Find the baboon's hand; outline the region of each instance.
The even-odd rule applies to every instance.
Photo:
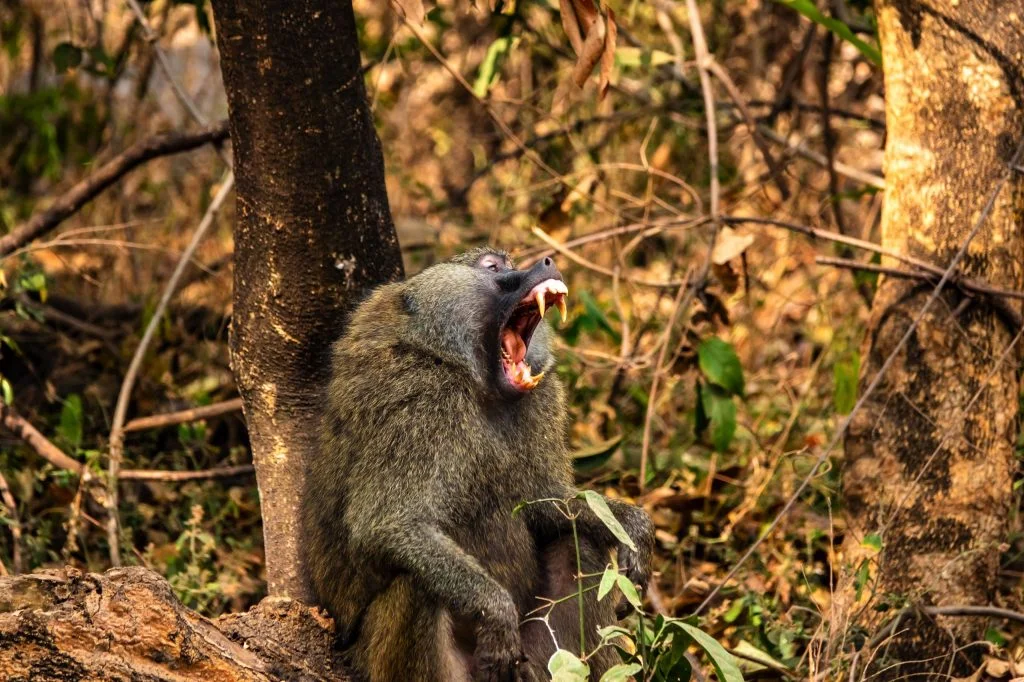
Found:
[[[636,552],[623,545],[620,546],[618,552],[620,566],[625,569],[626,575],[631,582],[642,589],[646,588],[651,572],[651,561],[654,543],[654,525],[647,513],[641,508],[633,506],[626,506],[622,508],[626,517],[622,520],[624,528],[636,546]]]
[[[499,613],[487,618],[479,627],[474,657],[476,666],[475,682],[528,682],[525,676],[528,672],[521,646],[517,611],[509,598],[509,603],[501,608]]]

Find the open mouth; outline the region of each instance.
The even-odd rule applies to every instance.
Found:
[[[533,376],[531,368],[525,360],[531,337],[547,310],[553,307],[557,307],[564,323],[567,316],[565,298],[568,291],[567,286],[561,280],[547,279],[534,287],[519,303],[513,311],[509,320],[502,329],[500,335],[500,350],[501,362],[506,378],[513,387],[523,391],[531,390],[537,386],[543,377],[544,371]]]

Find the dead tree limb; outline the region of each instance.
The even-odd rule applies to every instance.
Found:
[[[347,680],[338,651],[333,646],[334,630],[332,621],[316,609],[291,600],[268,597],[250,611],[210,620],[181,605],[166,580],[145,568],[112,569],[103,574],[84,574],[74,568],[0,579],[0,679],[81,680],[180,682],[191,680],[217,680],[221,682],[272,682],[291,680],[323,682]]]

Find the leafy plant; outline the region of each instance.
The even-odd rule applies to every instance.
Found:
[[[681,619],[658,615],[652,620],[643,612],[642,601],[636,587],[620,569],[613,552],[597,587],[597,600],[605,600],[616,587],[632,608],[635,616],[633,627],[607,626],[600,629],[601,641],[597,648],[580,656],[559,647],[546,664],[553,682],[587,682],[591,671],[587,662],[599,648],[612,646],[619,652],[623,662],[605,671],[599,682],[620,682],[631,678],[661,682],[690,679],[692,668],[686,653],[693,645],[702,650],[714,669],[720,682],[743,682],[743,677],[734,658],[712,637],[696,626],[696,617]],[[600,494],[593,491],[583,491],[578,495],[618,540],[635,551],[635,545]],[[569,511],[569,500],[538,500],[523,504],[554,503],[572,520],[575,535],[575,518]],[[579,600],[582,630],[584,579],[592,576],[577,575],[579,589],[575,597]]]
[[[745,383],[742,367],[733,347],[723,340],[713,337],[702,342],[698,348],[698,362],[704,381],[698,383],[699,397],[696,408],[696,429],[699,434],[708,430],[713,447],[720,452],[727,450],[733,439],[736,428],[736,408],[734,397],[743,397],[745,390]]]

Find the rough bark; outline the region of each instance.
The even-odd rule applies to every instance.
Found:
[[[87,574],[71,569],[0,579],[0,678],[8,682],[183,682],[203,679],[213,682],[344,681],[341,663],[333,646],[333,623],[317,610],[286,598],[269,597],[247,613],[227,616],[211,621],[181,606],[166,581],[151,571],[138,567],[111,570],[104,574]]]
[[[863,588],[876,601],[899,599],[928,604],[986,604],[991,598],[1012,499],[1018,386],[1016,352],[997,367],[997,359],[1013,338],[1013,332],[984,298],[965,301],[952,285],[926,316],[848,431],[843,483],[850,528],[845,547],[846,566],[855,572],[865,559],[872,563],[873,581]],[[1024,43],[1024,0],[980,0],[972,2],[877,0],[886,92],[886,192],[882,228],[883,245],[941,265],[948,263],[973,228],[1024,134],[1024,113],[1021,47]],[[1001,287],[1021,290],[1024,280],[1024,189],[1019,174],[1001,191],[993,210],[965,256],[963,270]],[[969,673],[980,648],[953,654],[954,649],[981,638],[984,619],[921,619],[886,649],[890,658],[908,663],[884,673],[886,680],[917,672],[940,675]],[[926,284],[884,278],[875,297],[865,345],[862,389],[870,382],[919,312],[932,287]],[[867,608],[859,612],[861,623],[875,628],[890,615]],[[883,550],[877,557],[860,543],[869,533],[882,533]],[[969,409],[968,404],[983,385],[986,389]]]
[[[326,377],[328,346],[340,335],[346,312],[368,286],[402,276],[401,258],[387,200],[381,151],[366,100],[352,3],[323,0],[214,0],[216,31],[229,107],[237,183],[234,298],[231,342],[233,369],[244,404],[261,499],[269,593],[309,599],[302,572],[298,501],[303,489],[304,453],[318,446],[320,391]]]

